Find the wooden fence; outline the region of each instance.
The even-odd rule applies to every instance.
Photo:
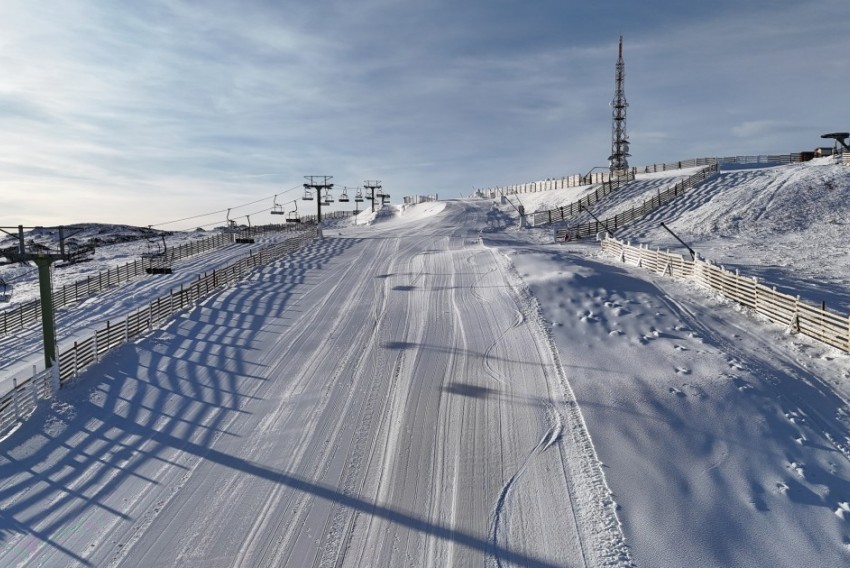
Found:
[[[577,239],[594,236],[601,232],[614,232],[625,224],[641,217],[683,194],[697,184],[716,174],[720,166],[715,163],[703,168],[693,175],[681,181],[674,184],[662,192],[658,192],[641,204],[628,210],[605,219],[595,220],[591,222],[556,231],[555,238],[558,242],[570,239]]]
[[[634,175],[631,175],[613,178],[598,185],[593,193],[587,195],[576,201],[564,206],[549,210],[535,212],[533,215],[533,226],[539,226],[567,219],[577,215],[585,209],[597,203],[607,196],[634,180]]]
[[[772,322],[785,326],[796,332],[846,352],[850,352],[850,317],[828,311],[822,307],[809,304],[803,301],[799,297],[779,292],[775,288],[760,284],[755,277],[741,276],[738,271],[732,272],[710,262],[698,258],[692,261],[677,254],[657,250],[653,251],[646,247],[637,247],[609,237],[601,242],[604,254],[617,258],[622,262],[641,267],[656,273],[682,279],[691,279],[703,287],[710,289],[762,315]]]
[[[121,320],[108,321],[89,336],[59,350],[59,360],[53,367],[19,382],[14,378],[13,390],[0,399],[0,434],[31,412],[39,399],[51,398],[56,389],[76,377],[87,367],[97,362],[109,351],[142,335],[168,320],[181,310],[191,307],[218,290],[229,287],[255,269],[294,252],[315,238],[315,229],[303,230],[299,236],[247,256],[227,266],[199,276],[197,281],[156,299]]]
[[[344,211],[337,211],[323,212],[322,217],[323,220],[339,219],[354,216],[356,212],[350,210]],[[306,215],[300,216],[301,222],[315,224],[317,220],[317,215],[313,214],[311,215]],[[361,210],[356,213],[363,212]]]
[[[57,309],[77,302],[103,290],[147,274],[146,269],[150,264],[150,260],[141,258],[136,260],[61,287],[54,291],[54,308]],[[247,237],[267,233],[294,230],[293,225],[266,225],[243,229],[238,233],[220,233],[205,239],[193,241],[168,249],[161,260],[167,264],[234,243],[234,237]],[[41,317],[41,308],[40,301],[34,300],[19,305],[12,309],[0,312],[0,336],[9,335],[39,321]]]
[[[495,199],[502,195],[507,195],[538,192],[551,190],[585,186],[605,183],[617,178],[608,172],[590,172],[584,175],[579,174],[555,179],[549,179],[519,184],[478,189],[475,193],[478,197]],[[698,158],[666,163],[632,167],[629,171],[629,175],[633,176],[639,173],[652,173],[715,164],[785,164],[803,161],[803,153],[791,153],[791,154],[724,157]]]

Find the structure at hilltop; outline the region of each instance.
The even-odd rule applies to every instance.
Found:
[[[626,173],[629,167],[627,159],[629,152],[629,143],[626,131],[626,110],[628,106],[624,91],[624,71],[623,48],[623,39],[620,35],[619,42],[619,54],[616,66],[615,81],[615,93],[611,105],[613,111],[612,140],[612,149],[609,158],[609,164],[612,175],[620,175]]]

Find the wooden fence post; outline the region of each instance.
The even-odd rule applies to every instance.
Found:
[[[794,312],[792,315],[791,322],[789,323],[789,327],[792,332],[800,332],[799,313],[799,303],[800,297],[798,294],[795,299],[794,308]]]
[[[15,417],[16,417],[16,420],[20,420],[21,416],[20,415],[20,411],[18,397],[18,385],[17,378],[13,378],[13,384],[12,399]]]
[[[759,300],[758,281],[756,277],[752,277],[754,288],[754,308],[757,313],[759,312]]]

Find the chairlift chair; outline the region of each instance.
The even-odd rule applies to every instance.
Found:
[[[141,255],[146,264],[145,268],[145,272],[152,275],[171,274],[173,273],[165,239],[164,233],[161,237],[162,246],[154,240],[148,240],[148,250]]]
[[[295,209],[287,214],[286,223],[300,223],[301,221],[297,208],[297,201],[294,202]]]
[[[0,302],[10,302],[12,295],[12,285],[8,283],[0,276]]]
[[[160,245],[158,239],[149,239],[147,242],[147,250],[141,253],[141,258],[151,258],[158,257],[163,255],[163,246]],[[164,242],[164,234],[162,238]]]
[[[354,199],[355,202],[362,202],[364,201],[362,189],[361,187],[357,187]]]
[[[349,197],[347,193],[347,187],[343,187],[341,194],[338,200],[341,203],[348,202],[350,201]]]
[[[255,239],[251,235],[251,229],[250,216],[246,214],[246,218],[248,222],[248,227],[247,232],[243,232],[241,235],[236,237],[235,242],[238,244],[255,244]]]
[[[234,219],[230,219],[230,213],[231,209],[229,208],[226,215],[227,225],[224,230],[224,232],[229,233],[235,233],[239,232],[239,230]]]
[[[326,190],[323,203],[328,205],[334,202],[334,200],[330,192],[330,190]]]
[[[276,200],[277,195],[274,196],[273,206],[271,212],[271,214],[276,215],[284,215],[285,211],[283,210],[283,206],[278,204]]]
[[[302,199],[305,200],[313,200],[313,196],[310,191],[308,185],[309,184],[304,184],[304,195]]]
[[[172,274],[173,272],[172,268],[166,257],[153,257],[149,259],[149,263],[145,270],[147,274],[154,275]]]

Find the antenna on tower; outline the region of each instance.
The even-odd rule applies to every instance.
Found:
[[[615,93],[611,105],[613,110],[612,141],[612,149],[609,158],[609,165],[612,175],[621,175],[626,174],[628,169],[629,143],[626,131],[626,109],[628,105],[624,92],[624,80],[623,37],[619,37],[619,54],[616,66],[615,83]]]

